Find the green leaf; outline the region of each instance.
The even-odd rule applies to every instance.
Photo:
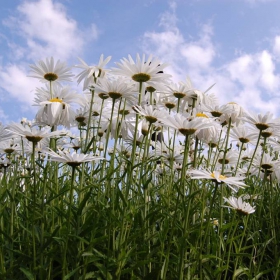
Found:
[[[20,269],[25,275],[29,280],[34,280],[35,279],[32,273],[28,270],[22,267],[20,267]]]
[[[244,271],[248,271],[250,270],[246,267],[242,268],[244,267],[242,267],[238,268],[238,269],[234,271],[233,278],[238,277],[236,276],[242,275],[246,272]]]
[[[65,276],[64,280],[70,279],[70,277],[74,275],[80,268],[80,266],[78,267],[71,272]]]

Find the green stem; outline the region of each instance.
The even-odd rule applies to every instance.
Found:
[[[69,198],[69,202],[68,209],[67,219],[66,223],[67,227],[66,237],[64,251],[63,256],[62,275],[62,280],[64,280],[68,270],[67,267],[67,254],[69,238],[69,234],[71,233],[70,224],[71,226],[71,215],[72,211],[71,211],[73,200],[74,185],[75,173],[76,166],[70,166],[72,167],[71,182]]]

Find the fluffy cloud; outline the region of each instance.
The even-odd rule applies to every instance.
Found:
[[[63,5],[59,3],[55,3],[51,0],[41,0],[34,2],[26,1],[17,7],[17,15],[9,18],[3,22],[14,31],[24,38],[26,44],[25,53],[26,56],[34,60],[50,56],[60,57],[58,58],[65,60],[72,56],[80,54],[85,43],[86,34],[79,29],[76,21],[69,17]],[[93,25],[91,34],[93,39],[97,39],[98,33],[97,27]]]
[[[35,79],[28,77],[30,60],[35,62],[41,59],[52,56],[63,61],[68,61],[81,55],[86,44],[91,40],[97,40],[99,33],[98,27],[93,23],[88,30],[80,30],[76,21],[68,16],[65,7],[61,4],[52,0],[39,0],[37,1],[23,1],[17,8],[13,15],[3,20],[3,24],[15,35],[10,38],[16,38],[15,42],[7,39],[8,46],[11,53],[11,63],[4,65],[2,60],[0,76],[0,86],[3,97],[7,94],[22,104],[21,109],[25,105],[29,105],[33,103],[35,87],[43,86]]]
[[[175,7],[161,16],[159,25],[164,29],[160,32],[146,32],[143,37],[144,42],[142,47],[145,52],[153,53],[159,57],[164,58],[164,62],[168,62],[172,65],[170,73],[174,76],[175,80],[184,80],[186,75],[190,76],[194,86],[202,90],[206,89],[211,85],[215,83],[215,87],[211,91],[216,93],[222,104],[228,102],[233,101],[238,103],[246,109],[261,112],[271,111],[277,114],[280,95],[280,78],[276,71],[276,66],[277,62],[276,55],[280,56],[280,36],[275,36],[273,50],[263,50],[257,53],[239,54],[235,59],[225,62],[221,65],[215,60],[218,55],[218,50],[216,46],[213,42],[213,31],[211,25],[205,24],[201,26],[201,30],[196,39],[187,40],[182,32],[176,25],[177,21]]]
[[[25,69],[20,67],[21,66],[13,65],[10,65],[6,66],[5,70],[1,69],[0,77],[0,81],[2,89],[3,89],[9,93],[9,98],[12,97],[16,98],[19,101],[26,104],[31,104],[33,100],[34,94],[34,90],[37,86],[38,87],[42,85],[36,80],[27,76],[26,71]]]

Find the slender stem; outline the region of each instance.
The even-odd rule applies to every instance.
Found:
[[[35,158],[35,154],[36,142],[32,142],[32,156],[33,182],[33,186],[32,201],[33,205],[32,206],[32,234],[33,260],[33,271],[37,270],[36,269],[36,248],[35,229],[35,219],[36,201],[36,171]]]
[[[67,218],[66,225],[67,225],[67,229],[65,243],[64,251],[63,255],[62,274],[62,280],[64,280],[64,279],[67,274],[67,254],[69,239],[69,235],[71,232],[71,227],[70,229],[71,223],[71,218],[73,198],[74,185],[75,173],[76,166],[70,166],[72,167],[71,182],[70,188],[69,201]]]
[[[250,173],[250,171],[253,161],[254,158],[258,147],[261,136],[262,130],[260,130],[256,145],[254,151],[249,165],[247,171],[247,175],[251,174]]]

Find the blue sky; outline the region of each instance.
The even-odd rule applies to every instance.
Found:
[[[280,1],[275,0],[140,0],[26,0],[10,0],[1,2],[0,57],[0,121],[6,123],[26,117],[33,120],[37,108],[32,106],[35,88],[42,85],[35,79],[28,77],[30,64],[50,56],[65,61],[70,65],[80,64],[76,57],[80,57],[89,64],[96,64],[101,54],[113,57],[108,67],[129,54],[135,57],[137,53],[151,54],[170,65],[165,71],[173,75],[174,81],[184,81],[188,75],[196,88],[203,90],[216,83],[212,90],[219,98],[222,104],[233,101],[241,105],[247,110],[263,113],[270,111],[280,117],[280,26],[279,21]],[[82,88],[73,81],[72,86],[80,92]]]

